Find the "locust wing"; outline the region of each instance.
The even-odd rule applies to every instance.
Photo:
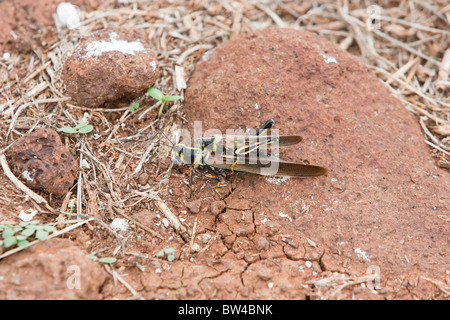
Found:
[[[265,176],[286,177],[305,177],[320,176],[327,173],[327,169],[321,166],[309,165],[293,162],[284,161],[274,157],[254,157],[250,156],[242,157],[232,157],[223,155],[221,156],[212,156],[207,160],[207,164],[216,168],[227,170],[233,169],[235,171],[256,174]]]

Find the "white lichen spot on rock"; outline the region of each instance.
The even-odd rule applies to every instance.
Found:
[[[110,41],[94,41],[87,44],[85,48],[86,52],[83,57],[97,57],[106,52],[117,51],[124,53],[124,54],[135,55],[135,52],[145,51],[146,50],[142,44],[139,40],[131,41],[121,40],[117,40],[117,34],[114,32],[110,32]],[[156,71],[156,64],[154,69]]]
[[[367,255],[366,252],[362,251],[360,248],[356,248],[358,249],[355,249],[355,253],[359,256],[357,257],[360,258],[366,261],[370,262],[370,260]]]
[[[31,182],[35,181],[34,180],[31,176],[29,171],[26,170],[22,172],[22,174],[23,178]]]
[[[156,62],[155,61],[151,61],[150,64],[150,65],[155,73],[157,67],[156,65]]]
[[[337,60],[333,57],[325,55],[327,54],[321,53],[320,54],[324,59],[325,63],[329,64],[334,63],[338,64]]]

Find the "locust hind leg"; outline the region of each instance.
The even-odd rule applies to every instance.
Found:
[[[218,181],[215,187],[214,186],[214,191],[219,195],[220,199],[224,200],[223,199],[223,197],[218,190],[218,189],[220,186],[222,181],[221,180],[219,177],[213,174],[208,173],[204,175],[207,177]]]
[[[220,187],[221,182],[220,179],[214,189],[214,191],[218,194],[220,199],[222,200],[224,199],[220,192],[219,192],[218,188]]]

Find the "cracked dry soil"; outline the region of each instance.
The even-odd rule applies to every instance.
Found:
[[[218,201],[214,189],[215,183],[201,178],[194,180],[194,199],[185,201],[186,206],[180,205],[178,199],[189,199],[189,190],[186,184],[186,175],[182,173],[179,177],[173,176],[174,181],[164,197],[168,200],[169,206],[178,207],[179,217],[185,225],[190,226],[191,237],[190,241],[180,243],[180,236],[173,235],[174,239],[164,245],[175,248],[176,260],[171,263],[163,263],[151,259],[147,261],[145,250],[140,257],[133,256],[134,262],[147,265],[149,269],[139,277],[143,295],[149,298],[209,299],[306,299],[314,290],[305,283],[326,270],[323,259],[325,249],[303,235],[285,230],[277,219],[261,212],[259,203],[245,198],[234,192],[234,176],[221,189],[224,199]],[[147,211],[136,215],[136,220],[141,222],[140,217],[150,218]]]

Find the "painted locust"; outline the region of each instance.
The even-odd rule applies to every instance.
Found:
[[[210,136],[205,136],[194,139],[194,145],[192,146],[181,143],[174,145],[172,159],[170,169],[174,163],[180,165],[186,164],[191,166],[189,185],[192,193],[192,181],[194,169],[206,176],[220,181],[216,187],[216,193],[222,177],[226,177],[226,170],[233,172],[243,172],[267,176],[284,177],[310,177],[323,175],[327,173],[327,169],[319,166],[309,165],[293,162],[284,161],[274,156],[266,154],[268,150],[276,150],[276,148],[294,145],[302,141],[302,137],[297,135],[272,135],[270,130],[274,124],[274,120],[270,119],[259,129],[252,135],[222,135],[218,134]]]

